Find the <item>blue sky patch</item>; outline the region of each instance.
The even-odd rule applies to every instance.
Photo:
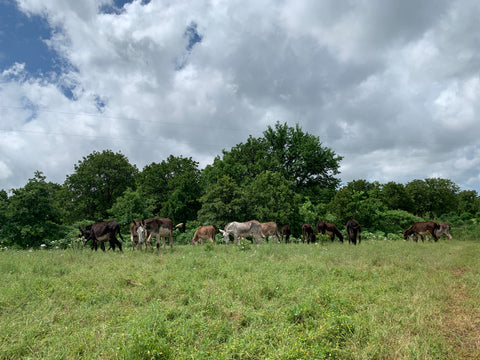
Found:
[[[16,63],[25,63],[25,70],[32,74],[47,73],[60,70],[58,69],[60,62],[55,52],[46,46],[44,39],[51,38],[51,30],[46,20],[39,16],[28,16],[19,11],[15,3],[11,1],[4,1],[0,0],[0,71],[10,68]]]
[[[186,28],[184,35],[188,40],[187,51],[191,51],[195,45],[196,44],[201,42],[203,38],[198,32],[197,27],[197,23],[193,22]]]
[[[104,5],[100,8],[100,12],[106,14],[116,14],[118,15],[123,13],[124,11],[123,6],[128,3],[132,3],[132,0],[114,0],[112,4]]]
[[[104,5],[100,8],[100,12],[106,14],[116,14],[118,15],[123,13],[124,12],[123,8],[125,4],[131,3],[134,1],[132,0],[114,0],[112,5]],[[146,5],[151,2],[149,1],[151,0],[142,0],[141,3],[142,5]]]
[[[176,70],[179,71],[183,69],[186,65],[188,63],[188,59],[193,49],[196,44],[202,42],[203,36],[198,33],[197,27],[197,23],[193,22],[185,29],[185,31],[183,35],[188,41],[186,48],[186,53],[179,59],[177,59],[176,66]]]

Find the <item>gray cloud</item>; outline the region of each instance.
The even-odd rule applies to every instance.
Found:
[[[480,177],[478,103],[480,91],[478,18],[480,10],[475,1],[370,1],[366,2],[308,1],[248,1],[236,2],[186,1],[142,3],[138,0],[126,5],[121,13],[105,13],[99,10],[109,1],[52,1],[39,3],[31,0],[20,0],[20,9],[31,16],[45,16],[52,28],[52,36],[46,42],[63,60],[62,72],[42,78],[27,74],[20,64],[1,70],[0,93],[5,105],[0,116],[2,142],[0,146],[0,188],[22,187],[35,170],[43,171],[50,181],[62,182],[78,160],[95,150],[110,149],[120,151],[139,167],[165,159],[169,154],[190,156],[204,166],[223,150],[246,140],[249,135],[260,136],[267,126],[279,121],[294,125],[297,121],[304,130],[317,136],[343,158],[341,178],[345,183],[354,179],[403,182],[435,176],[449,178],[464,188],[479,189]],[[200,40],[193,45],[187,30],[193,25]]]

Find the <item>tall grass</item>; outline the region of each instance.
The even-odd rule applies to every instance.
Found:
[[[122,253],[82,251],[0,251],[0,359],[34,358],[59,359],[307,359],[447,359],[479,358],[480,312],[477,305],[480,292],[480,243],[475,241],[445,241],[420,243],[370,240],[356,246],[329,242],[322,245],[290,244],[269,244],[245,246],[208,245],[203,247],[177,246],[172,250],[149,252],[126,251]]]

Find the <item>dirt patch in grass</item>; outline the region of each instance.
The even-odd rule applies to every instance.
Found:
[[[466,273],[467,271],[467,270],[459,268],[455,268],[457,269],[453,269],[452,272],[453,275],[460,276]]]
[[[448,299],[445,308],[446,309],[442,326],[445,337],[454,350],[452,357],[458,359],[480,359],[480,311],[473,298],[471,299],[466,285],[456,281],[448,290]],[[467,272],[465,269],[453,269],[451,274],[460,277]]]

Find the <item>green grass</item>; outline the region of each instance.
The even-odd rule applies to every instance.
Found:
[[[277,359],[440,359],[479,358],[480,314],[478,303],[480,292],[480,243],[476,241],[446,241],[419,243],[387,240],[381,241],[369,240],[358,246],[335,243],[320,245],[292,244],[269,244],[245,246],[177,246],[172,250],[149,252],[126,251],[122,253],[82,251],[0,251],[0,358],[5,359]]]

